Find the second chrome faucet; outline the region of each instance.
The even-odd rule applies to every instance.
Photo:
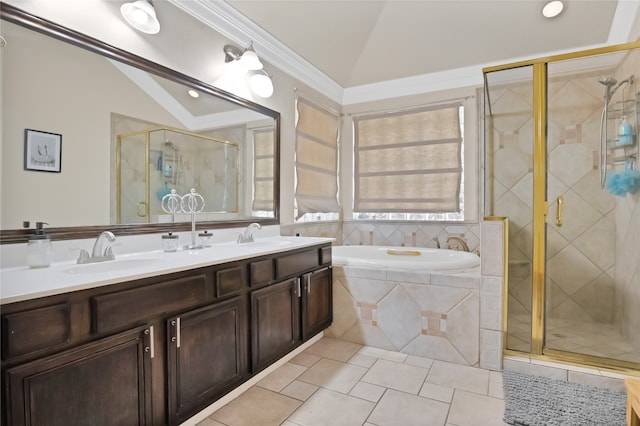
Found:
[[[112,250],[111,244],[115,242],[117,237],[110,231],[104,231],[99,235],[94,243],[91,256],[86,250],[82,249],[76,263],[81,264],[92,263],[106,261],[115,260],[115,256]],[[105,242],[112,243],[105,246]]]

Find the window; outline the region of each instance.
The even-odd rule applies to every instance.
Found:
[[[417,220],[463,220],[463,198],[461,189],[463,181],[463,105],[461,101],[442,105],[435,105],[397,112],[354,116],[354,219]]]
[[[338,201],[338,136],[340,121],[337,114],[312,104],[299,97],[296,102],[297,113],[295,158],[296,180],[295,200],[296,204],[296,219],[304,221],[338,219],[340,208]]]

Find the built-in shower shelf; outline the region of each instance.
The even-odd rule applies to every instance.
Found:
[[[628,154],[630,155],[626,155],[614,157],[609,159],[609,164],[619,164],[627,162],[629,160],[634,159],[636,158],[636,154]]]
[[[618,138],[608,139],[607,142],[607,149],[612,150],[616,149],[620,149],[632,147],[635,145],[636,141],[636,136],[637,135],[634,134],[630,135],[632,139],[632,143],[620,143]]]

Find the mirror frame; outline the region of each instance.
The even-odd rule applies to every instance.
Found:
[[[280,183],[280,113],[222,90],[184,74],[118,48],[112,46],[92,37],[31,14],[23,10],[0,1],[0,19],[4,20],[98,54],[181,84],[263,114],[274,119],[274,218],[255,218],[195,222],[198,229],[213,229],[243,227],[255,222],[265,225],[279,225]],[[112,225],[46,228],[52,240],[60,240],[94,238],[102,232],[108,230],[118,235],[134,235],[166,232],[171,231],[187,231],[191,229],[191,222],[175,222],[177,223]],[[4,244],[26,242],[33,229],[0,230],[0,244]]]

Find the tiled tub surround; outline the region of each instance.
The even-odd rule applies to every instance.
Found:
[[[334,264],[333,273],[334,307],[334,323],[324,334],[327,336],[355,343],[403,353],[466,365],[479,366],[480,358],[479,344],[480,334],[480,285],[481,281],[479,268],[462,271],[406,271],[383,268],[370,268],[348,267]]]

